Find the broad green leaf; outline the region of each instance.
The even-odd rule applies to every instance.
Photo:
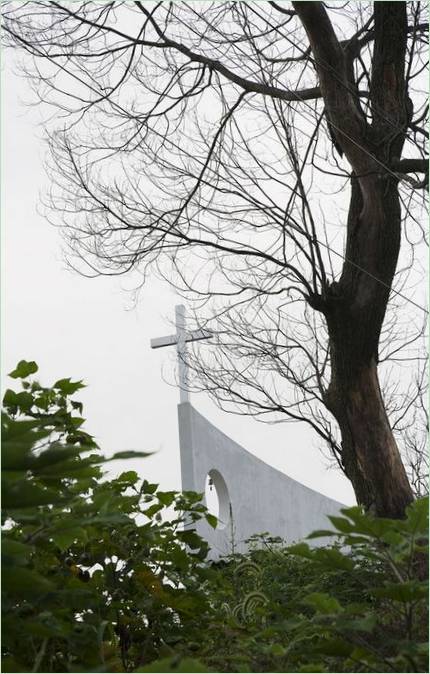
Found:
[[[188,555],[185,550],[184,550],[179,547],[175,547],[171,553],[171,557],[175,565],[179,569],[184,570],[188,568],[189,564],[189,559]]]
[[[329,568],[338,569],[343,569],[348,571],[352,571],[354,567],[354,563],[351,558],[343,554],[336,548],[317,548],[314,552],[314,559],[315,559]]]
[[[205,516],[206,521],[207,521],[212,528],[216,529],[216,528],[218,524],[218,518],[215,516],[209,513],[206,513]]]
[[[337,599],[331,596],[326,593],[315,592],[306,596],[304,602],[312,607],[320,613],[327,614],[335,614],[340,612],[343,610]]]
[[[173,672],[177,672],[181,674],[187,673],[204,672],[209,672],[210,670],[205,667],[200,661],[194,659],[174,657],[175,658],[168,658],[157,660],[142,668],[135,670],[137,672],[162,672],[167,674]]]
[[[322,673],[327,672],[327,668],[325,667],[323,663],[318,663],[313,662],[305,664],[296,671],[300,674],[305,673]]]
[[[57,503],[61,500],[61,496],[55,491],[51,489],[43,489],[37,485],[28,481],[11,483],[2,480],[2,507],[10,511],[14,509],[31,508],[31,507]]]
[[[316,530],[314,531],[305,538],[309,539],[320,538],[322,537],[337,536],[339,535],[339,533],[331,530],[326,530],[322,529],[320,530]]]
[[[2,589],[7,588],[7,591],[10,595],[27,599],[43,595],[54,590],[55,586],[51,582],[35,571],[20,567],[16,567],[12,568],[9,566],[2,568]]]
[[[36,443],[46,438],[50,435],[49,431],[35,431],[30,431],[26,434],[22,434],[14,439],[7,439],[3,436],[1,452],[2,460],[2,470],[25,470],[31,468],[35,459],[34,455],[31,451]]]
[[[18,438],[26,435],[33,430],[44,424],[39,419],[25,420],[14,420],[8,415],[2,412],[1,416],[2,426],[2,440],[4,441]]]
[[[167,507],[171,505],[175,499],[176,493],[175,491],[163,492],[158,491],[156,494],[157,499],[165,506]]]
[[[1,662],[1,672],[6,673],[20,673],[30,671],[30,670],[26,668],[23,664],[20,664],[16,658],[9,656],[5,656],[7,657],[2,657]]]
[[[9,373],[8,377],[9,376],[13,378],[25,378],[32,374],[36,373],[38,370],[37,364],[33,361],[29,361],[21,360],[13,371]]]
[[[310,559],[313,559],[313,554],[308,544],[303,542],[289,546],[286,550],[288,554],[296,555]]]
[[[153,483],[149,483],[147,480],[143,480],[142,487],[142,493],[147,494],[153,494],[157,491],[158,487],[158,484]]]
[[[52,466],[65,461],[65,459],[70,460],[82,454],[83,449],[74,445],[68,444],[52,443],[47,449],[40,453],[38,457],[35,458],[33,464],[34,468],[38,468]]]
[[[369,613],[367,616],[359,618],[353,619],[342,617],[342,621],[340,625],[341,628],[347,631],[373,632],[377,624],[377,618],[376,614]]]
[[[132,485],[136,484],[139,480],[139,476],[138,476],[137,472],[132,470],[133,471],[127,471],[120,474],[116,481],[119,482],[123,482]]]
[[[178,532],[177,533],[178,538],[185,543],[192,549],[200,548],[202,541],[201,537],[193,530],[186,530]]]
[[[314,649],[315,652],[324,654],[330,656],[346,657],[350,655],[353,650],[353,645],[344,639],[337,637],[333,637],[331,638],[322,638],[315,644]]]
[[[422,532],[423,536],[428,536],[429,499],[427,496],[414,501],[407,509],[407,517],[405,521],[405,526],[407,530],[413,533]]]
[[[369,590],[373,596],[388,598],[399,602],[406,603],[428,598],[429,592],[428,583],[424,582],[420,582],[416,580],[412,580],[404,583],[386,583],[384,587],[378,587]]]
[[[164,508],[163,504],[157,503],[155,503],[143,511],[144,514],[149,518],[153,517],[158,512]]]
[[[3,405],[6,407],[18,407],[17,393],[13,390],[8,388],[5,392],[3,399]]]
[[[70,378],[65,378],[57,381],[53,386],[54,389],[60,390],[63,394],[67,395],[72,394],[86,386],[81,380],[76,382],[72,382]]]
[[[74,527],[68,528],[68,527],[63,529],[63,531],[58,531],[52,534],[52,537],[55,543],[59,548],[62,551],[66,550],[76,541],[84,542],[86,539],[86,532],[84,528],[80,527]]]
[[[31,408],[33,404],[34,400],[33,395],[27,391],[21,391],[16,395],[16,399],[18,407],[24,412],[28,412]]]
[[[101,458],[99,462],[107,462],[117,460],[123,460],[139,458],[142,458],[153,455],[153,452],[148,452],[129,450],[125,450],[117,452],[111,456],[106,458]]]
[[[349,534],[354,532],[355,528],[353,524],[347,519],[342,517],[336,516],[328,516],[331,522],[338,531],[344,534]]]
[[[2,564],[15,564],[23,566],[26,565],[31,555],[34,551],[34,547],[9,537],[4,533],[2,537],[1,550]]]

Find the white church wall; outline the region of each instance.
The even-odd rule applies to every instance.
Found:
[[[220,506],[220,523],[215,530],[204,520],[195,525],[198,533],[209,542],[212,559],[232,552],[232,543],[237,552],[246,552],[246,539],[255,534],[268,532],[273,536],[279,536],[289,544],[303,539],[315,529],[331,528],[327,515],[336,515],[344,505],[326,497],[290,478],[254,456],[223,433],[193,408],[189,402],[178,404],[179,432],[181,459],[182,489],[205,493],[206,478],[210,475],[217,490]],[[314,539],[313,545],[325,544],[325,539]]]

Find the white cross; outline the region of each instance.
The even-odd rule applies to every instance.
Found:
[[[175,344],[177,345],[177,350],[179,377],[180,397],[180,403],[189,402],[188,381],[188,367],[186,361],[186,343],[204,339],[210,339],[213,335],[208,331],[201,329],[188,332],[186,328],[185,308],[182,304],[175,307],[176,329],[176,334],[158,338],[152,339],[150,343],[152,349],[159,348]]]

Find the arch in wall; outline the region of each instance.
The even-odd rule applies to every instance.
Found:
[[[207,474],[212,486],[215,489],[218,499],[219,510],[217,515],[218,521],[217,529],[221,530],[226,528],[230,520],[231,504],[228,489],[225,481],[221,473],[217,469],[213,468]]]

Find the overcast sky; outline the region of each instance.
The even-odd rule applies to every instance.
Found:
[[[177,421],[178,390],[162,380],[174,381],[175,351],[172,347],[151,351],[149,343],[150,338],[173,333],[174,306],[181,301],[168,286],[150,277],[135,307],[129,290],[134,286],[128,277],[87,279],[68,270],[63,260],[61,233],[40,216],[40,197],[48,185],[42,166],[45,149],[39,124],[40,110],[23,106],[21,99],[28,97],[27,83],[13,72],[9,55],[4,54],[2,80],[2,211],[3,336],[2,391],[9,384],[6,375],[20,359],[34,360],[39,364],[41,384],[47,385],[64,376],[84,380],[88,387],[80,393],[89,432],[93,434],[105,453],[127,449],[157,451],[154,456],[141,462],[127,462],[127,470],[132,468],[151,481],[159,482],[164,489],[180,489],[180,466]],[[239,417],[221,412],[202,394],[192,396],[192,404],[212,422],[255,455],[302,483],[346,504],[355,503],[351,485],[338,470],[328,469],[328,462],[319,451],[316,437],[302,424],[265,425],[247,417]],[[112,468],[117,472],[125,468],[123,464]]]

